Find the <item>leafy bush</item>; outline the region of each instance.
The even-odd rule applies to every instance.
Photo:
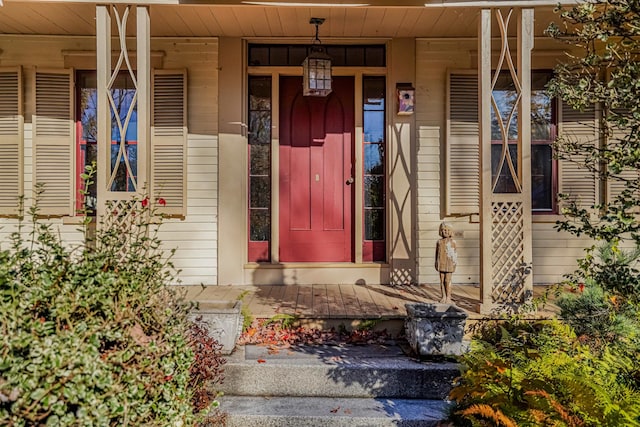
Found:
[[[560,295],[556,302],[560,310],[560,317],[572,327],[582,342],[588,344],[595,350],[605,346],[615,346],[622,352],[627,352],[631,354],[640,354],[640,321],[638,308],[618,297],[607,292],[594,281],[587,279],[584,283],[580,282],[573,292],[566,292]]]
[[[202,337],[189,332],[188,312],[190,308],[167,284],[174,282],[177,272],[161,250],[148,199],[142,198],[108,208],[110,214],[101,219],[93,240],[88,219],[82,228],[90,244],[67,247],[50,224],[38,219],[37,199],[26,218],[20,217],[17,231],[11,234],[11,246],[0,251],[0,350],[0,425],[19,426],[49,425],[54,426],[123,426],[127,425],[168,426],[192,425],[200,416],[193,406],[194,392],[190,370],[195,360],[191,346],[202,342]],[[215,350],[209,357],[216,360]]]
[[[611,352],[605,348],[601,353],[595,354],[586,346],[579,342],[570,327],[558,321],[545,321],[530,323],[515,319],[503,323],[487,322],[481,327],[479,335],[472,343],[472,350],[461,358],[465,369],[450,397],[457,402],[451,418],[457,426],[640,426],[640,391],[626,380],[635,363],[633,358]]]

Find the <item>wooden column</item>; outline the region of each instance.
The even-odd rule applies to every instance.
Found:
[[[150,20],[148,6],[136,6],[136,64],[133,63],[133,56],[129,50],[126,36],[129,14],[135,7],[126,6],[118,8],[114,5],[96,5],[97,99],[98,156],[97,165],[97,213],[102,216],[108,203],[112,203],[115,210],[120,212],[131,209],[129,201],[133,195],[150,191],[148,179],[150,163],[149,153],[151,116],[151,71],[150,48]],[[134,188],[127,191],[112,191],[112,182],[116,174],[111,169],[111,151],[113,146],[112,123],[112,107],[109,97],[119,73],[126,73],[130,75],[135,87],[135,102],[137,126],[136,144],[137,150],[137,165],[135,170],[131,163],[125,162],[129,178],[133,183]],[[112,53],[111,30],[114,21],[118,32],[118,41]],[[126,135],[127,127],[132,124],[126,121],[122,125],[121,140]],[[124,144],[124,140],[114,143]],[[122,153],[123,148],[119,146]]]
[[[483,9],[480,14],[479,33],[478,37],[479,51],[480,167],[480,248],[481,292],[480,312],[487,313],[496,310],[516,310],[532,296],[532,277],[529,270],[532,260],[531,213],[531,51],[533,47],[533,9],[517,10],[517,61],[514,65],[509,37],[509,26],[514,9],[504,13],[498,9]],[[492,176],[492,146],[491,111],[502,107],[493,99],[492,94],[500,73],[509,73],[516,87],[518,118],[517,162],[509,166],[509,151],[515,148],[503,131],[502,147],[508,147],[501,156],[512,177],[515,189],[509,193],[496,193],[497,179]],[[492,27],[495,18],[500,35],[500,46],[494,63]],[[495,111],[499,121],[503,115],[501,111]],[[500,164],[501,159],[493,159]]]
[[[136,10],[137,24],[136,49],[137,47],[137,68],[136,72],[137,86],[137,122],[138,144],[138,192],[145,191],[149,194],[153,194],[150,184],[149,174],[151,162],[150,143],[151,113],[151,76],[150,21],[148,6],[137,6]]]
[[[97,188],[97,215],[103,215],[105,208],[105,191],[107,184],[109,172],[110,158],[111,125],[110,108],[107,94],[111,71],[111,17],[108,5],[96,5],[96,45],[97,61],[96,65],[97,81],[97,172],[96,180]]]

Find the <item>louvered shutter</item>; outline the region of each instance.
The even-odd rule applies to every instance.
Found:
[[[39,208],[41,214],[58,216],[67,215],[73,215],[74,138],[73,113],[73,70],[37,70],[35,76],[35,111],[33,128],[34,140],[34,184],[44,184],[43,191],[40,197]]]
[[[187,87],[186,70],[155,70],[153,75],[152,122],[151,136],[152,162],[151,168],[153,200],[164,199],[165,205],[157,203],[158,212],[173,216],[186,216],[186,166],[187,126],[186,106],[187,102],[186,93]]]
[[[479,161],[478,86],[478,80],[476,72],[466,71],[457,72],[453,71],[448,75],[446,153],[446,215],[466,215],[479,213],[480,176]]]
[[[616,197],[620,195],[622,191],[626,188],[625,182],[619,179],[609,178],[607,182],[607,201],[610,202],[614,201]],[[620,142],[626,135],[629,131],[624,129],[614,128],[611,136],[607,142],[608,146],[611,147]],[[624,180],[637,180],[640,178],[640,174],[638,170],[628,168],[615,175]],[[629,114],[627,110],[616,111],[623,115]],[[640,207],[636,207],[636,211],[640,209]]]
[[[22,148],[23,130],[21,68],[0,68],[0,194],[0,215],[14,215],[18,213],[18,198],[23,192],[23,152]]]
[[[598,200],[598,189],[596,175],[579,165],[586,157],[576,154],[573,161],[559,160],[560,176],[560,185],[559,192],[568,195],[570,200],[577,201],[581,207],[588,208],[594,205]],[[583,111],[574,110],[565,103],[562,103],[562,115],[559,132],[561,137],[584,143],[597,144],[598,138],[598,132],[596,114],[596,110],[593,108]]]

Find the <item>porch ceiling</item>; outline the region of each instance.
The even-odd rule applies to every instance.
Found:
[[[453,37],[477,37],[478,8],[468,7],[427,7],[421,6],[391,7],[376,6],[372,7],[309,7],[305,6],[287,7],[262,6],[258,5],[152,4],[150,8],[152,37],[248,37],[252,38],[307,37],[311,40],[315,32],[309,22],[310,17],[323,17],[327,19],[320,29],[320,37],[323,41],[331,38],[340,39],[357,38],[424,37],[448,38]],[[0,34],[95,36],[95,4],[79,2],[45,2],[5,0],[4,5],[0,7]],[[536,11],[535,33],[539,36],[556,16],[552,10],[554,6],[539,6]]]

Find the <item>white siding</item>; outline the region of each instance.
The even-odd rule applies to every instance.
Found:
[[[438,238],[438,227],[441,221],[448,221],[453,227],[458,247],[458,267],[452,278],[455,284],[479,283],[479,225],[477,216],[445,216],[444,154],[446,127],[446,80],[448,70],[475,68],[477,59],[475,52],[477,48],[475,41],[416,40],[416,108],[418,191],[417,221],[418,279],[420,283],[439,283],[439,278],[434,266],[435,244]],[[573,271],[577,267],[576,259],[584,255],[583,248],[589,245],[589,240],[579,239],[566,233],[560,233],[554,229],[555,221],[560,217],[533,216],[533,251],[534,283],[539,284],[555,283],[561,280],[563,274]],[[555,59],[548,55],[543,59],[536,59],[534,50],[534,67],[551,69]]]
[[[175,39],[152,40],[151,50],[164,52],[162,69],[188,69],[188,126],[189,132],[187,142],[187,213],[184,219],[170,219],[160,228],[160,236],[166,249],[177,248],[172,262],[181,272],[179,278],[183,284],[192,285],[203,283],[209,285],[217,283],[218,154],[218,90],[217,86],[218,64],[218,43],[216,39]],[[23,72],[25,108],[24,139],[24,189],[27,196],[31,195],[33,188],[33,151],[32,128],[34,76],[34,68],[68,68],[73,65],[73,58],[63,54],[75,51],[95,51],[95,40],[91,37],[60,37],[0,36],[3,53],[3,66],[22,65]],[[71,245],[80,243],[83,238],[72,218],[56,218],[49,220],[58,227],[64,241]],[[7,248],[9,235],[15,228],[15,219],[0,218],[0,248]]]

